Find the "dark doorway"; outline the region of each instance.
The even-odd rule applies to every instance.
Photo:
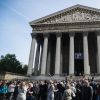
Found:
[[[75,64],[75,74],[76,76],[83,75],[84,69],[83,56],[83,38],[82,33],[76,33],[75,36],[75,41],[74,39],[75,43],[74,41],[75,45],[75,53],[74,57],[75,61],[74,66]]]
[[[97,73],[97,36],[95,32],[90,32],[88,35],[88,44],[89,58],[89,62],[91,74],[93,74]]]
[[[83,59],[76,59],[75,62],[75,74],[76,76],[83,75],[84,71],[83,73],[84,70],[83,61]]]
[[[62,70],[63,75],[67,75],[69,71],[69,65],[68,67],[69,63],[69,34],[65,33],[62,34],[62,39],[61,44],[62,42],[61,47],[62,58],[61,56],[62,59],[61,60],[62,62],[61,63],[62,67],[61,71]]]
[[[55,69],[55,58],[56,44],[56,35],[54,34],[50,34],[49,39],[49,49],[48,47],[49,50],[47,51],[50,51],[50,73],[49,73],[52,77],[54,75]]]

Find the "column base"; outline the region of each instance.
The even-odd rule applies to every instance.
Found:
[[[29,77],[33,76],[30,74],[25,75],[28,77]]]
[[[40,74],[40,76],[47,76],[44,74]]]
[[[62,76],[59,74],[54,74],[54,76]]]
[[[73,74],[69,74],[67,77],[67,78],[71,79],[75,79],[73,78],[77,77]]]
[[[69,74],[69,76],[75,76],[75,74]]]
[[[83,74],[83,76],[92,76],[89,74]]]
[[[65,76],[61,76],[60,74],[54,74],[56,75],[52,76],[52,79],[55,80],[65,80]]]
[[[54,74],[52,77],[55,79],[59,79],[61,76],[58,74]]]
[[[90,74],[89,74],[84,74],[83,77],[87,79],[92,77],[91,76]]]
[[[43,74],[39,76],[32,76],[31,79],[36,80],[51,80],[51,77],[47,76]]]
[[[100,76],[100,73],[95,73],[94,76]],[[93,76],[93,75],[92,74],[92,76]]]
[[[36,72],[37,73],[32,74],[35,76],[38,76],[40,74]]]

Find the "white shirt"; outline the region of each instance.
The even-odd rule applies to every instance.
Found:
[[[9,84],[8,91],[9,92],[14,92],[15,86],[16,85],[12,84],[10,86]]]

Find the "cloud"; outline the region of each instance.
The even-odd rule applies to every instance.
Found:
[[[16,9],[11,7],[7,5],[2,3],[2,5],[10,10],[20,16],[24,18],[25,20],[29,21],[32,20],[21,12],[17,10]]]

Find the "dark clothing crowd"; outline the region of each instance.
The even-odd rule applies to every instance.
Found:
[[[70,78],[65,80],[60,81],[58,80],[51,80],[33,81],[19,80],[9,81],[1,80],[0,83],[0,100],[100,100],[100,81],[98,80],[94,80],[92,77],[91,79],[84,77],[86,78],[80,78],[76,80]]]

